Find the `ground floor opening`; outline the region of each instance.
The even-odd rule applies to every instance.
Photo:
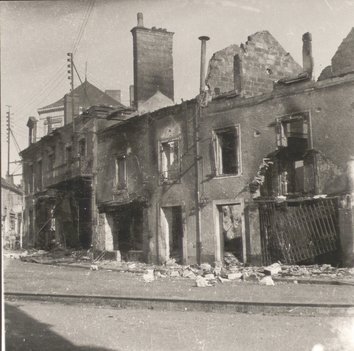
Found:
[[[144,205],[141,203],[131,203],[112,207],[107,210],[106,215],[110,228],[110,236],[109,240],[111,243],[110,247],[106,246],[109,250],[119,251],[121,259],[127,261],[131,261],[136,260],[141,262],[144,258],[143,242],[144,222]]]
[[[174,259],[178,263],[183,263],[184,259],[184,253],[183,246],[184,238],[182,206],[170,206],[168,207],[161,207],[161,234],[166,246],[165,248],[166,254],[166,261],[170,259]]]
[[[222,260],[235,258],[242,263],[244,261],[243,248],[243,217],[241,204],[221,204],[217,205],[218,215],[219,230],[218,231],[220,239],[220,256]]]

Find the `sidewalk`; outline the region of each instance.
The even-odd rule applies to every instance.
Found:
[[[275,282],[275,286],[265,286],[252,282],[231,281],[226,283],[218,282],[215,286],[200,288],[196,287],[194,279],[178,277],[157,277],[153,282],[145,283],[142,273],[131,273],[100,269],[96,271],[88,270],[76,267],[46,265],[23,262],[19,260],[4,258],[4,278],[5,292],[39,293],[46,294],[65,294],[85,296],[97,295],[111,297],[129,297],[159,299],[181,299],[201,301],[211,300],[220,301],[253,303],[312,304],[349,304],[354,306],[354,287],[349,285],[339,285],[298,284],[281,282]]]

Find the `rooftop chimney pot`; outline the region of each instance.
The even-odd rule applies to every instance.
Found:
[[[311,33],[307,32],[308,33],[304,33],[302,37],[303,43],[302,53],[303,57],[303,70],[309,74],[312,78],[312,76],[314,65],[312,53],[312,37]]]
[[[143,13],[139,12],[137,15],[137,26],[140,27],[144,27],[143,20]]]
[[[206,40],[207,42],[210,38],[207,36],[201,36],[200,35],[199,40],[201,40],[201,57],[200,76],[200,93],[202,93],[205,89],[205,70],[206,52]]]

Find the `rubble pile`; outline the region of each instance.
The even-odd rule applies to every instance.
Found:
[[[145,283],[150,283],[158,279],[189,279],[195,282],[195,286],[200,287],[207,287],[214,286],[219,283],[224,284],[232,281],[236,282],[255,283],[263,285],[272,286],[280,282],[290,282],[294,283],[303,282],[310,282],[315,280],[326,281],[344,281],[348,284],[354,284],[354,268],[340,268],[334,267],[328,264],[318,265],[284,265],[279,262],[276,262],[268,266],[248,266],[239,261],[235,256],[230,253],[225,253],[224,262],[216,262],[214,266],[204,262],[200,265],[183,265],[177,264],[175,260],[171,259],[166,262],[162,265],[155,265],[138,262],[128,262],[122,261],[104,260],[104,252],[95,256],[91,250],[69,250],[57,247],[49,251],[32,249],[13,254],[9,253],[7,257],[15,259],[21,259],[21,261],[45,264],[65,264],[87,266],[90,270],[95,271],[101,269],[140,274]]]

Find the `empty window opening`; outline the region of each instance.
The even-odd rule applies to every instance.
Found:
[[[49,155],[48,153],[48,171],[52,171],[54,167],[55,156],[54,153],[50,153]]]
[[[79,153],[80,157],[85,157],[86,155],[86,141],[85,139],[81,139],[79,142]]]
[[[215,163],[216,175],[236,175],[240,174],[240,143],[239,132],[237,127],[232,127],[226,129],[215,131],[214,138],[214,149]]]
[[[304,193],[305,175],[304,168],[305,170],[304,160],[305,154],[309,147],[309,128],[306,116],[300,115],[296,115],[278,120],[276,129],[278,152],[277,156],[278,162],[278,182],[279,194],[283,195]]]
[[[183,232],[182,209],[180,206],[174,206],[172,207],[166,207],[162,208],[162,234],[166,241],[166,260],[170,259],[175,259],[177,263],[183,263]]]
[[[277,147],[287,147],[295,154],[303,154],[308,147],[308,124],[307,120],[302,116],[296,116],[289,119],[285,119],[277,122]]]
[[[126,162],[126,158],[125,156],[121,156],[116,158],[115,163],[115,184],[117,189],[125,189],[127,186],[127,179]]]
[[[160,147],[160,158],[161,176],[162,180],[173,180],[177,179],[180,173],[180,164],[179,149],[179,145],[178,140],[171,140],[173,141],[161,142]]]
[[[29,193],[33,193],[34,189],[34,169],[33,165],[30,165],[29,168],[29,174],[28,189]]]
[[[37,190],[42,190],[43,181],[42,180],[43,175],[42,170],[42,162],[41,160],[37,162]]]
[[[241,204],[233,204],[231,205],[222,205],[218,206],[219,216],[220,231],[221,257],[224,257],[225,260],[231,260],[235,258],[242,263],[243,259],[243,253],[242,230],[242,224],[243,218]]]
[[[12,212],[10,212],[10,230],[15,231],[16,229],[16,214]]]
[[[66,159],[68,163],[71,163],[72,161],[72,146],[67,146],[66,149]]]

